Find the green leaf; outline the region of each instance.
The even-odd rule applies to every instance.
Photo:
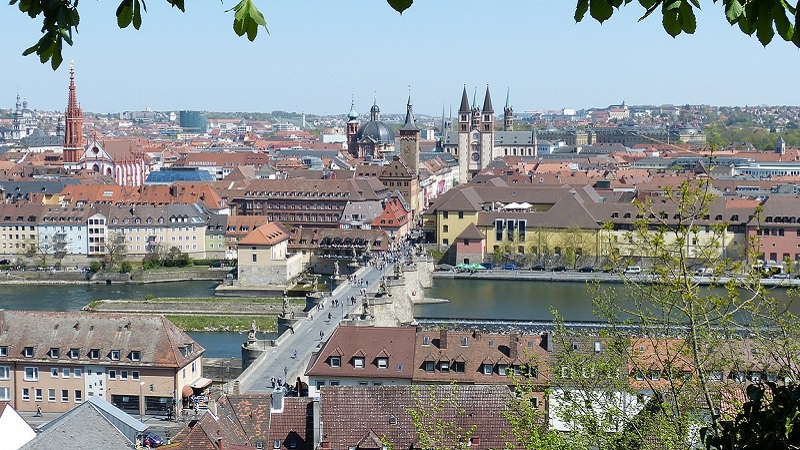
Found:
[[[581,22],[583,19],[588,9],[589,5],[589,0],[578,0],[575,11],[574,18],[576,22]]]
[[[611,17],[613,13],[613,9],[610,3],[606,0],[590,0],[590,15],[599,22],[602,23]]]
[[[726,17],[730,24],[734,24],[738,21],[739,17],[744,13],[744,8],[742,4],[737,0],[730,0],[726,5]]]
[[[235,12],[233,27],[235,33],[239,36],[247,35],[248,40],[253,41],[257,35],[258,27],[263,26],[268,31],[264,17],[251,0],[242,0],[231,9]]]
[[[117,21],[119,28],[125,28],[130,25],[133,17],[133,0],[123,0],[118,7],[116,11]]]
[[[786,15],[786,10],[780,3],[776,3],[772,9],[772,13],[774,20],[776,29],[778,33],[784,40],[789,41],[791,40],[794,32],[794,28]]]
[[[646,8],[646,12],[637,21],[642,21],[652,14],[654,11],[658,9],[660,2],[655,0],[640,0],[640,4]]]
[[[689,34],[693,34],[696,30],[696,19],[693,8],[688,2],[684,1],[685,2],[681,2],[680,8],[682,29],[685,33]]]
[[[773,23],[772,16],[768,8],[765,12],[764,7],[769,8],[770,6],[763,2],[758,19],[757,26],[757,37],[760,43],[764,46],[768,45],[772,40],[774,36],[774,30],[772,24]]]
[[[395,10],[401,14],[413,4],[413,0],[387,0],[388,4]]]
[[[185,12],[185,7],[184,0],[167,0],[173,7],[177,7],[180,11]]]
[[[662,25],[664,29],[670,36],[675,37],[681,32],[681,28],[680,9],[673,9],[671,10],[663,10]]]
[[[139,30],[142,22],[141,9],[139,0],[134,0],[134,8],[133,12],[132,21],[133,25],[136,30]]]

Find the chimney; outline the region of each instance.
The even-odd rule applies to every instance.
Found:
[[[442,349],[447,349],[447,343],[448,331],[447,329],[443,329],[441,330],[440,331],[440,341],[439,348]]]
[[[473,331],[473,337],[474,339],[479,341],[481,339],[482,333],[480,330],[476,329],[474,330]]]
[[[553,351],[553,336],[552,331],[545,331],[542,336],[542,347],[548,352],[552,353]]]
[[[518,345],[520,339],[518,333],[513,333],[510,335],[509,350],[509,358],[513,361],[518,358]]]
[[[321,407],[319,397],[313,399],[311,406],[312,410],[313,430],[313,437],[312,448],[317,448],[318,445],[324,447],[326,443],[329,449],[330,447],[330,442],[327,441],[323,442],[322,439],[323,439],[321,413]]]

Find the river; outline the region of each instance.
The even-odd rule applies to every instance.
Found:
[[[520,281],[455,279],[436,278],[432,288],[425,291],[428,297],[449,299],[449,303],[416,305],[415,318],[507,319],[512,320],[551,320],[550,307],[557,309],[566,321],[593,321],[592,306],[586,283],[580,282]],[[38,310],[65,311],[78,310],[94,300],[107,299],[144,299],[148,294],[158,297],[211,297],[216,283],[207,281],[188,281],[153,284],[35,285],[0,285],[0,308]],[[214,333],[192,332],[192,336],[205,348],[207,357],[221,358],[240,357],[240,345],[246,338],[246,334],[234,333]],[[776,289],[773,294],[779,298],[786,298],[786,289]],[[605,284],[603,289],[612,289],[621,285],[615,284]],[[792,310],[800,311],[800,301]]]

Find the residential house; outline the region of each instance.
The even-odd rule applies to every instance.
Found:
[[[40,407],[43,412],[64,412],[94,396],[101,397],[127,412],[157,414],[167,414],[174,405],[211,382],[202,376],[202,356],[204,349],[191,338],[162,316],[73,312],[21,311],[0,311],[0,400],[9,401],[16,410],[30,412]]]
[[[244,287],[278,286],[285,289],[291,281],[303,271],[302,255],[288,253],[289,232],[278,223],[269,223],[260,226],[251,232],[238,243],[238,283]]]

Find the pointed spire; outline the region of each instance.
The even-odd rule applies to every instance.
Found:
[[[63,150],[63,160],[65,164],[70,163],[77,163],[79,152],[83,150],[83,114],[81,109],[77,100],[74,71],[74,62],[70,61],[70,72],[69,95],[67,108],[64,117],[65,126]]]
[[[374,92],[374,97],[373,106],[371,107],[370,114],[370,120],[373,121],[380,121],[380,110],[377,104],[377,99],[376,92]]]
[[[475,87],[474,90],[473,96],[472,107],[473,109],[477,109],[477,87]]]
[[[413,114],[411,98],[410,93],[409,95],[407,105],[407,112],[405,122],[399,130],[415,131],[420,129],[415,125],[415,120]]]
[[[351,120],[355,120],[358,118],[358,114],[355,108],[354,103],[354,93],[351,93],[351,106],[350,110],[348,114],[348,119]]]
[[[487,113],[492,113],[493,111],[489,88],[488,83],[487,85],[484,102],[483,105],[482,112]]]
[[[463,113],[471,111],[470,110],[470,108],[468,99],[467,95],[466,86],[464,85],[459,113]]]
[[[506,109],[507,110],[513,108],[511,107],[510,98],[510,86],[507,90],[507,95],[504,109]]]

